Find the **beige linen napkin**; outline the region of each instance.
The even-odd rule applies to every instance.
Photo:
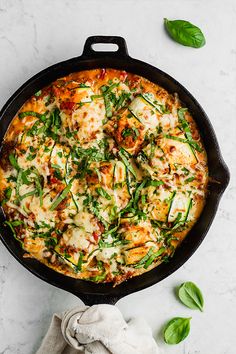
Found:
[[[36,354],[160,354],[156,343],[152,336],[151,329],[143,319],[133,319],[126,322],[118,308],[112,305],[101,304],[103,305],[95,305],[90,307],[76,308],[61,315],[54,314],[50,327],[39,349]]]

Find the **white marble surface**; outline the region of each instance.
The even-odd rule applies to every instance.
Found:
[[[236,183],[236,29],[236,0],[83,0],[0,0],[0,107],[22,83],[40,70],[54,63],[80,54],[86,37],[96,34],[120,35],[126,38],[130,54],[135,57],[157,66],[173,76],[189,89],[202,104],[209,116],[215,129],[226,161],[231,170],[231,183],[223,198],[216,218],[204,242],[191,259],[177,272],[157,285],[122,299],[117,305],[127,318],[138,315],[145,317],[151,326],[154,334],[164,353],[179,354],[234,354],[236,350],[235,320],[236,312],[236,234],[236,209],[235,205]],[[48,327],[52,313],[56,311],[62,311],[81,302],[76,297],[43,282],[32,275],[20,265],[16,261],[0,243],[0,354],[33,354],[38,346]],[[188,19],[200,26],[206,35],[207,45],[199,50],[184,47],[176,44],[167,37],[163,29],[163,17]],[[160,334],[163,324],[173,316],[192,316],[192,324],[191,333],[187,340],[177,346],[168,346],[163,343]],[[206,305],[204,313],[188,310],[175,299],[173,288],[185,280],[195,281],[204,292]]]

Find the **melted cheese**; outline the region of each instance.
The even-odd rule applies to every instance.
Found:
[[[185,237],[199,216],[204,205],[207,182],[207,158],[195,123],[189,113],[185,114],[186,122],[200,149],[196,150],[187,141],[184,128],[179,121],[178,110],[181,106],[177,96],[172,96],[162,88],[139,76],[112,69],[96,70],[73,73],[40,90],[42,94],[32,96],[21,108],[8,129],[0,161],[0,193],[5,214],[15,229],[16,237],[22,241],[29,255],[62,273],[72,277],[100,282],[120,282],[149,270],[161,263],[163,256],[169,256]],[[164,253],[159,257],[157,253],[161,248]]]

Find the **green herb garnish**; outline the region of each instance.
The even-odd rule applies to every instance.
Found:
[[[96,192],[101,196],[108,200],[111,200],[111,196],[105,191],[106,190],[101,187],[97,187],[99,188],[96,188]]]
[[[202,32],[198,27],[187,21],[183,20],[175,20],[171,21],[166,18],[164,20],[164,24],[167,31],[171,38],[182,45],[197,48],[203,47],[205,45],[206,41],[204,36]]]
[[[62,192],[59,196],[53,203],[50,208],[51,211],[55,210],[60,203],[65,199],[68,193],[69,193],[72,186],[72,183],[69,183]]]
[[[9,160],[11,164],[16,170],[20,170],[20,168],[18,164],[17,160],[14,154],[12,152],[9,156]]]
[[[125,151],[122,147],[118,153],[124,163],[128,169],[134,176],[135,178],[137,177],[136,172],[126,156],[128,155],[125,155]]]
[[[203,312],[204,302],[204,301],[202,293],[200,289],[192,282],[184,282],[180,287],[178,293],[179,298],[183,304],[192,309],[198,309]]]
[[[175,317],[167,323],[167,324],[164,331],[164,339],[167,344],[177,344],[184,340],[188,335],[190,331],[190,322],[191,318],[192,317],[188,318]]]

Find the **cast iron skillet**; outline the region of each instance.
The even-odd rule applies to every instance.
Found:
[[[54,65],[42,71],[33,77],[17,90],[4,106],[0,113],[0,144],[2,144],[4,135],[12,119],[23,104],[36,92],[56,79],[77,71],[99,68],[112,68],[124,70],[140,75],[162,86],[171,93],[177,92],[180,98],[189,109],[198,125],[208,156],[209,175],[213,182],[209,184],[209,194],[203,211],[199,219],[179,248],[169,263],[162,264],[156,268],[140,276],[130,279],[114,288],[111,284],[96,284],[91,282],[74,279],[58,273],[47,267],[36,260],[28,258],[23,258],[24,251],[20,248],[19,243],[13,238],[9,229],[3,226],[4,218],[3,210],[0,214],[0,236],[3,243],[15,258],[26,268],[39,278],[55,286],[68,291],[77,296],[88,305],[100,303],[114,303],[124,296],[152,285],[167,277],[183,265],[196,250],[204,239],[216,213],[219,201],[229,181],[229,171],[222,158],[213,128],[206,114],[193,96],[183,86],[170,76],[155,67],[141,61],[131,58],[128,54],[125,40],[121,37],[111,36],[91,36],[86,41],[82,56],[71,59]],[[96,52],[91,46],[96,43],[115,43],[118,47],[117,52]]]

